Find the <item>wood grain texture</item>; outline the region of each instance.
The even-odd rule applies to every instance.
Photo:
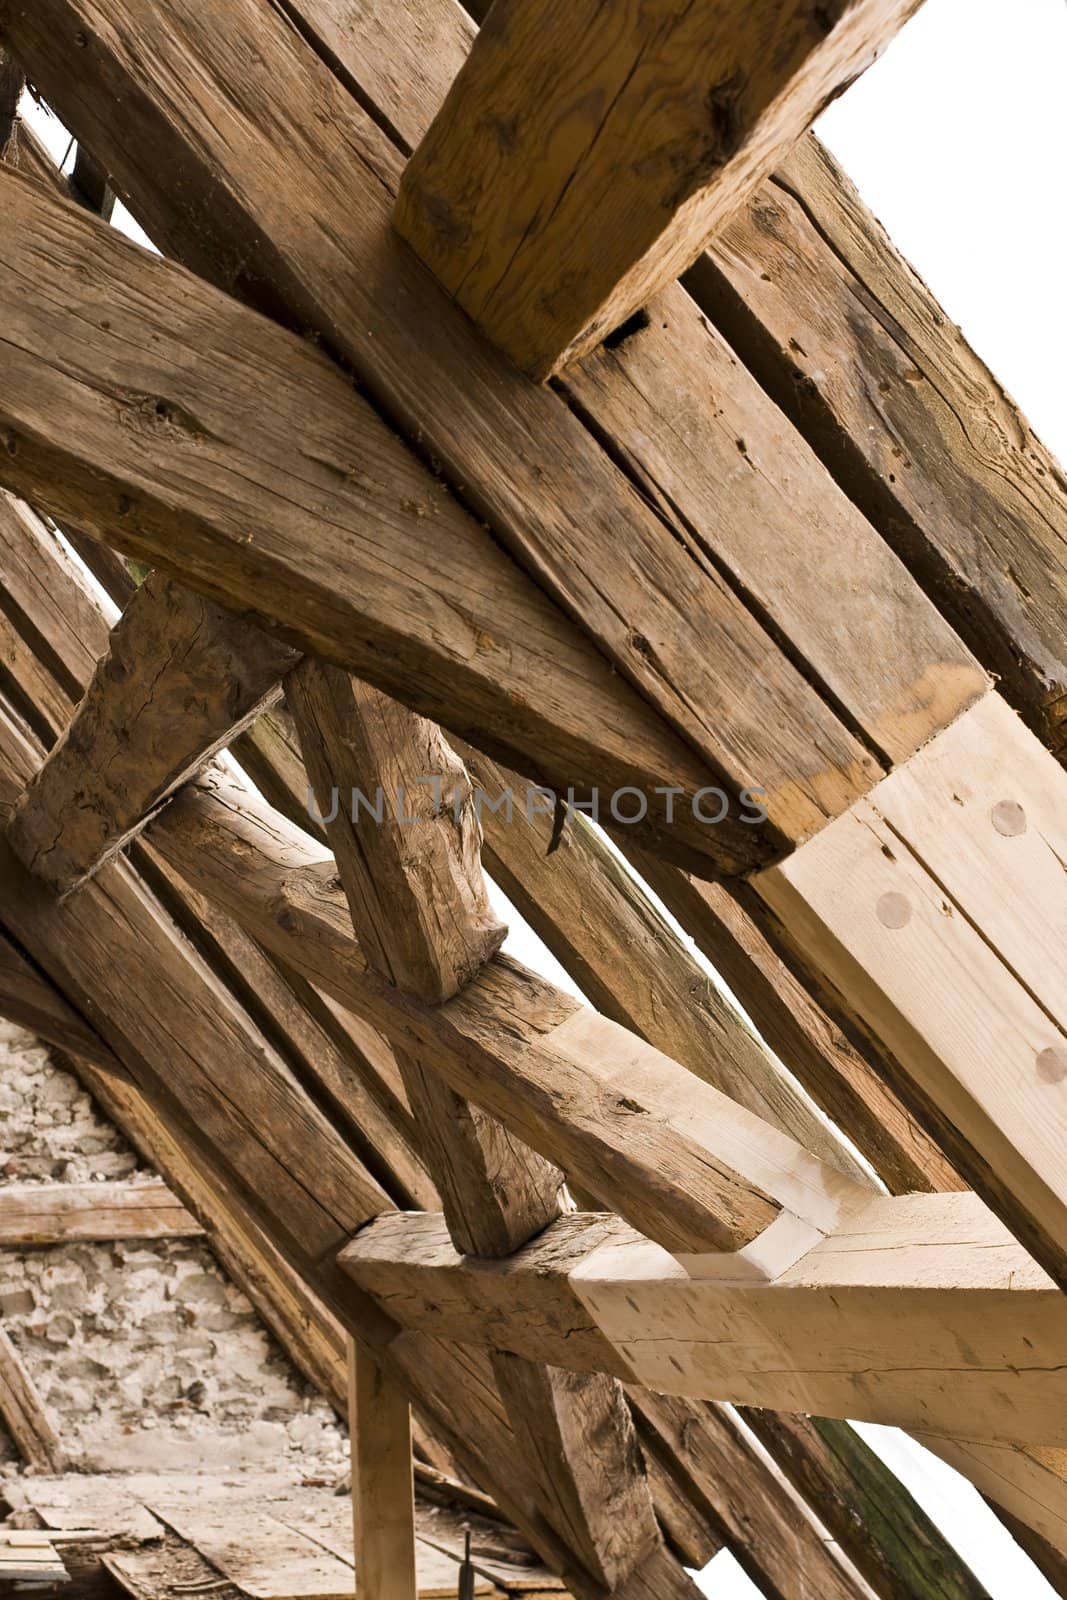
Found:
[[[371,397],[428,454],[516,557],[588,631],[605,657],[655,705],[734,793],[756,782],[768,789],[771,825],[796,838],[836,812],[874,776],[873,763],[705,556],[664,524],[560,396],[540,391],[509,372],[388,228],[388,212],[398,175],[398,157],[350,96],[278,14],[246,0],[224,17],[182,0],[121,20],[122,0],[47,0],[55,15],[9,0],[3,15],[5,30],[66,120],[105,163],[158,245],[214,279],[315,329],[350,364]],[[54,41],[68,28],[95,42],[76,75]],[[265,112],[284,81],[295,124],[283,136]],[[159,182],[162,171],[181,171],[183,204],[174,206],[175,185]],[[758,712],[752,704],[753,682],[760,683]]]
[[[724,1408],[635,1389],[631,1394],[639,1414],[639,1434],[647,1451],[679,1462],[695,1502],[706,1504],[719,1523],[737,1561],[761,1593],[777,1600],[856,1600],[871,1593],[844,1562],[790,1486],[753,1448],[742,1430]],[[908,1600],[928,1591],[910,1590]]]
[[[707,240],[765,177],[831,98],[863,71],[918,6],[918,0],[854,0],[816,9],[799,2],[682,7],[670,0],[600,6],[592,0],[539,4],[534,0],[504,0],[493,7],[439,115],[407,167],[395,224],[476,323],[527,373],[542,379],[594,347],[689,265]]]
[[[846,1007],[881,1040],[902,1074],[896,1087],[977,1189],[1058,1282],[1067,1282],[1067,1215],[1061,1156],[1067,1110],[1067,1035],[1064,1016],[1063,953],[1067,916],[1063,882],[1067,780],[1061,767],[997,695],[992,694],[887,781],[884,787],[776,872],[760,876],[757,890],[790,943],[836,989]]]
[[[745,1423],[782,1466],[790,1482],[817,1512],[882,1600],[988,1600],[987,1592],[908,1490],[854,1429],[830,1419],[789,1416],[748,1408],[743,1413]]]
[[[0,1247],[23,1248],[82,1240],[104,1242],[127,1239],[185,1238],[199,1236],[204,1230],[161,1180],[138,1183],[6,1185],[0,1188]]]
[[[864,1039],[862,1050],[784,960],[750,911],[722,885],[702,882],[642,851],[631,848],[628,859],[718,972],[766,1042],[826,1114],[856,1146],[892,1193],[956,1190],[968,1187],[946,1156],[879,1072],[881,1056],[877,1041]]]
[[[770,830],[733,819],[711,827],[679,800],[673,829],[661,825],[667,806],[654,787],[679,783],[690,797],[713,778],[707,768],[619,678],[597,651],[424,469],[318,352],[73,208],[53,204],[31,181],[3,172],[17,225],[4,237],[18,255],[36,256],[36,273],[75,271],[83,299],[97,283],[99,320],[62,326],[62,306],[50,300],[46,326],[22,276],[4,279],[21,312],[11,303],[8,419],[22,442],[4,453],[4,477],[47,498],[59,517],[174,572],[211,597],[254,615],[277,611],[286,639],[343,664],[481,742],[524,754],[525,770],[561,786],[636,785],[650,796],[647,831],[700,860],[724,855],[733,864],[767,857]],[[212,346],[211,383],[201,382],[186,353],[198,339]],[[246,397],[258,393],[255,430],[249,428]],[[320,535],[309,547],[309,518]]]
[[[123,1070],[118,1060],[83,1017],[69,1004],[61,993],[5,934],[0,933],[0,1014],[32,1032],[47,1043],[86,1058],[106,1071],[122,1075]]]
[[[26,1464],[44,1473],[59,1473],[66,1470],[66,1456],[55,1428],[17,1350],[4,1328],[0,1325],[0,1418]]]
[[[987,1442],[1063,1445],[1067,1436],[1049,1400],[1062,1381],[1067,1312],[1059,1289],[972,1194],[872,1199],[868,1210],[772,1283],[695,1281],[661,1249],[618,1226],[605,1238],[606,1218],[568,1220],[563,1257],[558,1259],[554,1228],[507,1262],[469,1267],[454,1252],[441,1225],[424,1218],[387,1217],[368,1227],[343,1253],[343,1268],[397,1320],[428,1335],[493,1343],[579,1370],[608,1370],[653,1391],[879,1422]],[[590,1225],[592,1246],[582,1259],[581,1221]]]
[[[518,784],[518,776],[466,745],[461,750],[484,801],[481,808],[487,866],[496,882],[598,1011],[649,1041],[699,1077],[787,1134],[813,1153],[855,1177],[858,1165],[768,1054],[634,878],[581,813],[572,812],[559,833],[552,817],[498,804]]]
[[[425,1007],[362,970],[351,939],[346,905],[335,885],[333,863],[271,813],[256,810],[247,794],[216,785],[213,792],[187,790],[151,825],[152,842],[193,883],[224,906],[257,939],[405,1048],[417,1047],[456,1090],[499,1118],[520,1138],[566,1170],[582,1173],[582,1183],[675,1249],[732,1249],[756,1236],[778,1213],[760,1185],[783,1186],[783,1204],[818,1209],[853,1193],[853,1185],[626,1031],[588,1011],[506,958],[496,957],[461,995],[441,1008]],[[729,1167],[730,1158],[752,1167],[748,1183]],[[725,1162],[715,1147],[731,1149]]]
[[[362,1600],[417,1600],[415,1521],[411,1418],[407,1396],[352,1339],[349,1343],[349,1431],[351,1442],[353,1531],[358,1590]]]
[[[461,762],[433,725],[338,669],[306,660],[286,681],[286,690],[352,917],[368,966],[386,981],[434,1006],[451,999],[469,984],[496,952],[507,932],[491,911],[480,862],[481,833],[471,784]],[[618,1589],[662,1541],[625,1397],[609,1377],[567,1374],[518,1358],[494,1357],[493,1370],[510,1422],[525,1446],[518,1469],[534,1516],[546,1518],[589,1576],[580,1589]],[[468,1255],[507,1256],[559,1217],[562,1173],[509,1136],[504,1127],[460,1098],[417,1053],[400,1048],[397,1055],[454,1245]],[[359,1433],[354,1484],[376,1471],[372,1438],[365,1463]],[[357,1535],[368,1526],[357,1496]],[[370,797],[370,812],[354,802],[357,793]]]
[[[1044,742],[1062,757],[1067,713],[1067,487],[1061,467],[886,234],[825,146],[809,135],[716,237],[686,279],[690,292],[820,456],[839,484],[891,545],[999,683],[1004,695]]]
[[[899,562],[842,493],[835,492],[810,447],[791,427],[681,289],[671,286],[654,298],[640,327],[570,372],[561,393],[686,547],[693,544],[710,556],[759,616],[768,620],[810,680],[875,747],[902,760],[981,691],[982,674]],[[339,69],[361,97],[377,107],[396,60],[409,48],[402,15],[389,11],[390,33],[338,40]],[[452,81],[443,63],[425,63],[405,114],[401,143],[418,139],[426,130],[426,73],[433,71],[435,92],[443,101]],[[454,48],[468,48],[468,29],[456,17],[456,7],[428,0],[421,11],[439,33],[450,20]],[[296,0],[303,23],[316,36],[331,30],[330,7],[319,0]],[[824,559],[841,574],[832,614],[818,581]]]
[[[61,894],[70,893],[123,848],[178,785],[278,697],[280,677],[300,658],[289,646],[162,575],[152,574],[132,596],[69,726],[18,804],[7,836],[24,865]]]

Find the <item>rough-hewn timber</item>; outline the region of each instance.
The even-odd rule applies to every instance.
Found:
[[[588,351],[641,308],[693,260],[710,234],[736,209],[837,92],[862,72],[916,8],[920,0],[846,0],[816,8],[794,0],[679,7],[671,0],[605,7],[591,0],[501,0],[492,9],[443,106],[404,174],[396,225],[475,322],[525,371],[541,379]]]

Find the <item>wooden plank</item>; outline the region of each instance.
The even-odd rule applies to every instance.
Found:
[[[159,1179],[141,1182],[75,1184],[7,1185],[0,1187],[0,1247],[19,1248],[79,1241],[109,1242],[124,1239],[188,1238],[202,1235],[203,1228]]]
[[[18,0],[8,25],[12,38],[64,118],[124,186],[141,221],[160,247],[228,286],[255,292],[237,258],[277,278],[270,304],[292,291],[295,321],[316,326],[352,366],[376,402],[432,455],[507,546],[583,625],[622,677],[636,684],[734,793],[757,782],[767,788],[771,825],[796,838],[836,812],[873,776],[871,760],[686,534],[665,537],[661,520],[560,397],[523,383],[496,357],[388,229],[387,207],[399,164],[380,133],[285,20],[248,0],[224,22],[182,0],[113,30],[95,17],[96,0],[49,0],[49,4],[87,8],[79,23],[99,44],[75,82],[39,11]],[[256,115],[284,80],[298,135],[285,140],[284,156]],[[173,111],[190,49],[206,65],[195,81],[203,106],[176,120]],[[181,205],[155,181],[157,171],[185,172]],[[254,42],[229,88],[233,38]],[[192,225],[186,202],[218,219],[219,232]],[[95,79],[107,56],[107,116]],[[326,216],[343,219],[343,236],[317,225]],[[153,162],[131,162],[131,150],[153,149]],[[750,704],[755,679],[764,691],[757,715]],[[719,642],[713,661],[705,645],[711,636]]]
[[[108,654],[101,660],[71,723],[19,802],[7,834],[14,849],[29,869],[62,894],[72,891],[125,845],[178,785],[277,698],[279,679],[298,657],[292,648],[161,575],[152,575],[135,592],[110,638]]]
[[[0,160],[7,160],[9,147],[17,138],[18,112],[19,104],[25,85],[25,78],[20,66],[5,52],[0,50]]]
[[[0,490],[0,579],[3,589],[3,610],[38,655],[42,665],[52,672],[65,690],[77,701],[96,666],[97,659],[106,646],[107,630],[98,606],[86,594],[75,564],[40,517],[23,502]]]
[[[184,790],[151,827],[153,843],[197,888],[216,899],[258,940],[397,1042],[416,1046],[456,1090],[499,1118],[520,1138],[581,1177],[582,1183],[671,1248],[696,1254],[731,1248],[746,1234],[751,1239],[785,1207],[821,1232],[867,1193],[622,1028],[588,1011],[506,958],[496,957],[469,987],[443,1008],[423,1007],[360,970],[347,928],[347,907],[332,883],[333,865],[312,843],[230,784]]]
[[[124,1075],[124,1069],[93,1028],[80,1016],[55,987],[4,934],[0,931],[0,1014],[26,1028],[51,1045],[83,1057],[108,1072]]]
[[[820,456],[834,477],[896,551],[1001,685],[1001,691],[1051,749],[1062,753],[1067,715],[1067,497],[1061,468],[919,277],[903,259],[828,150],[809,135],[716,237],[687,277],[687,288]]]
[[[1067,1127],[1067,1035],[1064,1030],[1062,981],[1057,984],[1065,927],[1062,825],[1067,789],[1065,773],[1014,715],[993,695],[888,782],[883,800],[878,793],[756,884],[759,894],[805,959],[821,971],[853,1012],[884,1042],[899,1065],[899,1089],[953,1157],[955,1164],[1057,1281],[1067,1282],[1067,1199],[1061,1150]]]
[[[47,1474],[66,1471],[67,1459],[59,1438],[33,1382],[17,1350],[4,1328],[0,1324],[0,1418],[27,1465]]]
[[[743,1431],[723,1408],[642,1391],[633,1395],[640,1408],[639,1431],[647,1449],[679,1462],[695,1502],[713,1508],[733,1555],[761,1593],[779,1600],[821,1600],[825,1597],[869,1597],[870,1592],[840,1558],[838,1551],[782,1477],[754,1450]],[[907,1600],[931,1592],[919,1587],[908,1594]],[[724,1492],[724,1486],[736,1483],[744,1492]]]
[[[396,225],[475,322],[526,372],[541,379],[594,348],[691,263],[711,233],[730,216],[833,97],[865,69],[917,7],[917,0],[858,0],[816,12],[798,3],[679,8],[668,1],[605,11],[591,0],[552,4],[507,0],[491,11],[435,122],[410,162],[401,188]]]
[[[580,1370],[606,1370],[657,1392],[866,1420],[978,1440],[1050,1445],[1067,1443],[1055,1400],[1067,1347],[1067,1311],[1060,1291],[972,1194],[873,1199],[866,1213],[772,1282],[693,1280],[664,1252],[616,1223],[614,1237],[605,1238],[606,1217],[569,1219],[506,1262],[469,1268],[452,1250],[441,1224],[429,1218],[383,1217],[345,1249],[342,1266],[404,1325],[434,1336],[488,1343]],[[589,1223],[592,1249],[583,1251],[581,1223]]]
[[[357,1593],[365,1600],[414,1600],[417,1594],[415,1525],[410,1408],[406,1394],[350,1339],[349,1344],[349,1431],[351,1443],[353,1527],[357,1574]]]

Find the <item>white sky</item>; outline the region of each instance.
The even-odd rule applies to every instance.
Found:
[[[1067,0],[929,0],[877,65],[823,116],[818,129],[893,238],[1053,450],[1067,460],[1067,413],[1063,375],[1067,368],[1067,181]],[[994,1600],[1056,1600],[1053,1592],[968,1483],[900,1431],[863,1425],[859,1429],[899,1475],[973,1568]],[[506,949],[572,994],[575,986],[500,894],[497,909],[512,928]],[[714,1600],[749,1600],[759,1594],[726,1551],[702,1574],[701,1585]],[[59,124],[30,110],[30,120],[58,159],[68,144]],[[136,225],[119,207],[115,222],[146,244]]]

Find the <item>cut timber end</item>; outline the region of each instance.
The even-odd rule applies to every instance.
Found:
[[[993,1209],[1061,1284],[1067,1286],[1067,1007],[1067,774],[998,696],[992,693],[782,865],[755,877],[755,886],[790,946],[829,981],[859,1022],[887,1046],[900,1069],[897,1088]]]
[[[861,72],[916,8],[919,0],[863,0],[843,8],[815,8],[798,0],[759,0],[681,7],[673,0],[653,0],[640,7],[605,7],[591,0],[501,0],[491,11],[441,111],[404,172],[395,224],[476,323],[525,373],[542,380],[582,355],[630,318],[696,257],[709,235],[737,209],[837,91]]]

